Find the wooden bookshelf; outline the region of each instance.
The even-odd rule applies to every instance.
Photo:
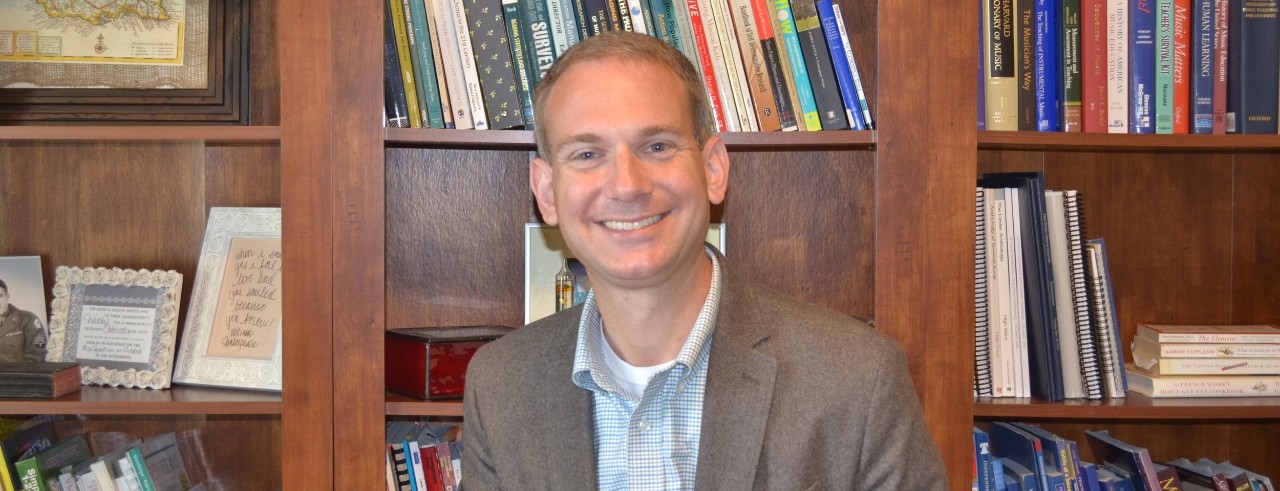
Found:
[[[430,401],[424,401],[397,394],[389,393],[386,396],[386,416],[451,417],[461,417],[463,413],[462,400]]]
[[[386,128],[386,141],[389,146],[401,147],[418,146],[462,148],[503,149],[507,148],[532,150],[536,147],[534,132],[521,130],[495,131],[401,128]],[[762,149],[779,148],[783,149],[824,148],[870,149],[875,143],[875,130],[865,131],[791,132],[758,133],[727,132],[719,134],[730,149]]]
[[[15,141],[135,141],[146,142],[169,141],[238,142],[278,142],[280,137],[280,126],[142,126],[106,125],[104,126],[0,126],[0,140]]]
[[[1233,398],[1151,398],[1130,392],[1125,399],[1106,399],[1099,401],[1069,400],[1052,403],[1024,398],[979,398],[974,407],[974,419],[1007,420],[1043,420],[1047,419],[1064,420],[1168,420],[1183,421],[1206,420],[1280,420],[1280,398],[1267,397]]]
[[[978,149],[987,150],[1096,151],[1187,153],[1265,153],[1280,150],[1280,135],[1201,135],[1113,134],[1045,132],[987,131],[978,132]]]
[[[282,409],[281,395],[276,393],[216,388],[194,387],[177,387],[162,390],[123,388],[99,386],[85,386],[79,391],[57,398],[17,398],[0,400],[0,414],[21,415],[44,414],[148,415],[189,415],[212,414],[279,415]]]

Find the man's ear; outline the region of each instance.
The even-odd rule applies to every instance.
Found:
[[[703,157],[706,163],[705,167],[708,197],[710,204],[719,205],[726,197],[730,170],[730,159],[722,139],[717,135],[712,135],[703,146]]]
[[[552,226],[558,225],[558,218],[555,203],[555,198],[552,183],[552,172],[551,163],[539,156],[532,159],[530,166],[530,186],[536,200],[544,222]]]

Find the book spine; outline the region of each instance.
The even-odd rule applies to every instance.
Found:
[[[404,128],[411,127],[411,121],[404,92],[403,77],[399,65],[394,28],[394,24],[391,14],[390,2],[395,0],[389,0],[384,25],[384,118],[388,127],[395,127]],[[4,471],[3,466],[0,466],[0,472]]]
[[[1280,344],[1243,344],[1221,343],[1158,343],[1147,338],[1135,337],[1133,344],[1133,353],[1142,352],[1148,356],[1158,358],[1222,358],[1228,360],[1240,358],[1280,358]]]
[[[569,27],[566,25],[564,16],[568,8],[572,6],[567,3],[571,0],[544,0],[545,6],[547,12],[548,28],[554,52],[557,58],[563,54],[570,46],[568,33]]]
[[[771,0],[750,0],[750,7],[744,15],[752,15],[760,40],[760,52],[763,57],[764,67],[766,71],[766,77],[771,83],[769,88],[778,112],[779,127],[784,131],[794,131],[798,129],[796,116],[790,99],[785,64],[782,58],[773,27]]]
[[[439,101],[439,94],[436,86],[434,62],[431,50],[431,38],[428,24],[426,20],[424,3],[420,0],[402,0],[405,11],[406,33],[409,39],[411,60],[413,65],[421,117],[424,127],[443,128],[443,118]]]
[[[33,456],[15,462],[14,469],[17,479],[13,484],[23,491],[45,491],[44,479],[41,474],[37,460]],[[11,483],[5,482],[6,486]]]
[[[427,486],[427,469],[424,464],[418,441],[406,440],[403,444],[406,449],[406,458],[414,484],[415,490],[430,490]]]
[[[759,124],[754,112],[750,89],[740,49],[734,38],[734,27],[729,12],[728,0],[706,0],[706,4],[710,6],[712,16],[703,18],[712,20],[715,26],[714,31],[718,38],[728,86],[732,89],[731,93],[741,131],[759,131]]]
[[[1062,132],[1082,132],[1083,80],[1081,39],[1082,41],[1082,0],[1062,0],[1061,16],[1061,52],[1059,70],[1061,81],[1059,85],[1060,99],[1062,103]]]
[[[1190,33],[1191,29],[1190,10],[1190,0],[1174,0],[1173,45],[1173,134],[1188,134],[1190,127],[1190,106],[1191,102],[1190,93]]]
[[[576,34],[575,36],[578,42],[593,35],[591,31],[591,23],[589,17],[589,11],[584,0],[571,0],[571,5],[568,14],[573,16],[573,24]]]
[[[1174,10],[1173,0],[1155,0],[1156,24],[1155,51],[1156,69],[1152,111],[1155,122],[1155,132],[1159,134],[1173,134],[1173,114],[1174,102],[1173,98],[1174,66]]]
[[[992,378],[990,352],[989,293],[988,289],[987,232],[985,193],[983,188],[976,187],[975,210],[976,227],[975,238],[975,312],[974,351],[974,392],[977,397],[992,397]],[[979,463],[979,473],[984,470]]]
[[[1213,130],[1213,103],[1215,50],[1214,11],[1214,0],[1193,0],[1193,24],[1194,30],[1191,34],[1191,44],[1190,88],[1192,96],[1190,132],[1196,134],[1211,134]]]
[[[672,4],[673,17],[679,37],[679,45],[678,47],[685,56],[698,70],[701,77],[701,65],[699,61],[697,47],[693,41],[693,28],[691,23],[688,5],[685,0],[663,0]]]
[[[778,20],[779,27],[789,64],[789,69],[795,84],[801,111],[804,130],[809,131],[822,131],[822,125],[804,57],[804,52],[801,45],[789,0],[773,0]]]
[[[1059,115],[1060,100],[1058,94],[1059,73],[1058,64],[1059,51],[1057,39],[1058,33],[1058,3],[1054,0],[1035,0],[1035,58],[1036,68],[1035,72],[1036,124],[1037,131],[1048,132],[1056,132],[1061,130]]]
[[[752,9],[751,0],[730,0],[728,7],[738,45],[743,55],[742,59],[748,83],[745,88],[749,90],[760,132],[781,131],[781,124],[773,91],[773,83],[768,74],[759,32]]]
[[[982,34],[984,38],[984,97],[986,129],[996,131],[1014,131],[1018,130],[1017,119],[1017,101],[1018,95],[1017,84],[1014,0],[983,0],[984,14],[984,28]]]
[[[508,38],[508,46],[514,66],[519,92],[521,107],[526,129],[534,129],[535,124],[533,102],[532,98],[534,77],[532,64],[525,49],[527,44],[523,36],[527,30],[524,25],[524,20],[519,9],[518,0],[502,0],[504,22],[506,26],[505,30]]]
[[[1015,380],[1015,397],[1030,397],[1031,376],[1029,358],[1031,351],[1027,305],[1030,300],[1026,288],[1028,262],[1032,259],[1025,256],[1023,233],[1027,235],[1027,242],[1031,242],[1030,231],[1023,228],[1023,215],[1031,213],[1020,198],[1021,190],[1017,188],[1006,188],[1007,206],[1006,217],[1009,233],[1005,234],[1010,261],[1009,280],[1010,301],[1013,323],[1013,341],[1010,348],[1016,357]]]
[[[856,101],[862,112],[863,123],[864,129],[873,129],[873,122],[870,109],[867,98],[856,63],[853,53],[849,36],[845,27],[842,14],[839,5],[833,3],[832,7],[839,32],[844,51],[849,63],[849,69],[856,94]]]
[[[452,10],[450,6],[451,0],[430,0],[433,4],[431,10],[435,13],[438,36],[437,40],[440,44],[440,48],[446,79],[447,91],[455,129],[472,129],[474,125],[467,93],[466,85],[462,71],[462,63],[458,46],[456,30]]]
[[[1015,0],[1016,7],[1015,18],[1018,59],[1018,131],[1037,131],[1036,80],[1036,36],[1035,7],[1038,0]]]
[[[1228,65],[1229,61],[1230,23],[1229,0],[1214,0],[1214,49],[1213,114],[1213,134],[1225,134],[1227,130],[1226,123],[1227,99],[1227,80],[1230,70]]]
[[[417,91],[411,53],[401,0],[388,0],[388,11],[391,16],[397,56],[397,62],[400,69],[402,84],[411,128],[422,128],[420,106],[418,102]]]
[[[470,107],[473,121],[473,127],[478,130],[488,130],[490,126],[484,102],[484,92],[481,87],[476,63],[476,59],[471,40],[471,30],[465,10],[467,0],[448,0],[451,9],[457,35],[457,43],[465,87],[466,100]],[[498,13],[496,9],[488,15],[493,15]]]
[[[1107,124],[1109,133],[1127,133],[1129,129],[1129,55],[1128,51],[1129,35],[1129,7],[1128,0],[1106,0],[1107,10]]]
[[[702,68],[702,76],[708,99],[714,115],[717,131],[725,131],[726,127],[724,112],[721,103],[719,84],[714,72],[709,46],[704,29],[704,24],[699,0],[686,0],[687,9],[690,17],[690,23],[692,34],[692,40],[697,50],[699,64]]]
[[[584,12],[583,16],[585,24],[583,28],[584,32],[583,37],[584,39],[613,29],[610,18],[609,0],[582,0]]]
[[[133,448],[127,453],[127,457],[132,468],[137,477],[140,488],[144,491],[156,491],[155,483],[147,467],[140,448]]]
[[[1081,27],[1082,105],[1082,130],[1087,133],[1107,133],[1107,19],[1106,0],[1084,0],[1082,7],[1083,18]]]
[[[734,91],[725,60],[724,49],[721,45],[720,37],[717,24],[714,19],[716,12],[712,6],[717,2],[710,0],[696,0],[700,8],[698,19],[701,23],[710,58],[711,69],[706,72],[715,77],[724,119],[724,131],[743,131],[739,109],[735,101]]]
[[[770,24],[779,65],[776,69],[782,78],[785,91],[785,98],[796,130],[803,131],[807,129],[803,120],[802,107],[798,90],[791,69],[792,63],[783,38],[782,29],[775,0],[764,0],[760,2],[764,7],[766,19]],[[754,6],[756,0],[752,0]]]
[[[671,16],[671,10],[672,4],[670,0],[647,0],[647,6],[649,15],[650,25],[653,35],[679,50],[680,48],[678,41],[671,38],[675,32],[675,24],[674,20]]]
[[[1280,101],[1280,59],[1275,56],[1280,47],[1280,0],[1240,0],[1231,2],[1230,49],[1228,84],[1227,132],[1246,134],[1277,134],[1277,120]]]
[[[1205,333],[1158,333],[1156,340],[1161,343],[1264,343],[1271,344],[1280,343],[1280,336],[1268,334],[1227,334]],[[1143,327],[1139,325],[1138,335],[1146,335]]]
[[[510,129],[525,126],[519,83],[514,70],[514,63],[508,43],[503,15],[504,9],[499,0],[462,0],[469,27],[470,40],[474,50],[475,68],[479,77],[479,86],[483,100],[482,108],[486,111],[489,129]]]
[[[992,292],[990,306],[993,317],[989,322],[991,326],[991,348],[993,397],[1014,397],[1015,367],[1013,344],[1013,329],[1010,282],[1010,260],[1008,245],[1008,233],[1007,203],[1004,190],[987,188],[984,192],[988,207],[991,211],[987,218],[989,229],[987,234],[989,246],[987,253],[991,267],[988,273],[989,285],[988,291]]]
[[[1075,310],[1068,307],[1073,306],[1074,300],[1070,275],[1069,235],[1067,222],[1066,199],[1064,191],[1049,191],[1044,192],[1047,215],[1047,227],[1052,267],[1053,283],[1052,293],[1055,300],[1062,382],[1064,399],[1077,399],[1085,397],[1080,350],[1077,333],[1077,324],[1074,316]]]
[[[1134,354],[1134,364],[1140,369],[1149,373],[1161,375],[1232,375],[1236,374],[1259,375],[1269,375],[1280,374],[1280,359],[1274,358],[1161,358],[1149,359]]]
[[[1153,95],[1156,71],[1155,56],[1155,17],[1154,0],[1130,0],[1130,42],[1129,46],[1130,66],[1130,99],[1129,104],[1130,116],[1129,133],[1154,133]]]
[[[1228,377],[1212,375],[1164,376],[1149,376],[1131,369],[1130,375],[1135,381],[1133,391],[1153,398],[1172,397],[1247,397],[1280,396],[1280,375],[1240,375]]]
[[[644,0],[627,0],[626,3],[634,32],[651,35],[655,32],[652,29],[652,23],[649,19],[648,8]]]
[[[444,128],[455,128],[454,114],[449,96],[449,90],[447,86],[446,70],[442,53],[442,42],[438,39],[441,33],[436,23],[438,18],[435,12],[436,7],[433,0],[422,0],[424,7],[435,72],[436,88],[438,92],[438,98],[440,105]]]
[[[831,0],[817,0],[815,4],[817,8],[829,54],[833,62],[833,69],[842,99],[846,117],[851,123],[851,130],[862,130],[866,129],[861,110],[858,103],[847,58],[844,51],[838,26],[836,22]]]
[[[803,59],[808,69],[808,73],[818,110],[820,122],[823,130],[838,130],[849,129],[850,121],[845,115],[843,104],[822,31],[821,23],[815,5],[810,0],[798,0],[790,4],[794,16],[797,33],[803,53]]]

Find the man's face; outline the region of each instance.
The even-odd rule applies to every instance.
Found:
[[[8,308],[10,299],[7,289],[3,288],[0,288],[0,315],[6,312]]]
[[[550,225],[559,225],[568,246],[586,266],[593,284],[630,288],[664,285],[679,272],[692,271],[704,257],[701,245],[706,237],[711,203],[720,203],[726,194],[729,165],[727,153],[717,136],[700,147],[696,140],[690,108],[677,77],[669,68],[653,63],[607,59],[583,62],[565,73],[549,95],[539,123],[544,125],[548,154],[535,159],[531,168],[531,184],[544,218]]]

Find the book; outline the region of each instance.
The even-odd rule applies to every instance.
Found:
[[[29,491],[47,491],[46,481],[52,477],[56,478],[59,470],[65,467],[70,467],[91,458],[89,447],[84,435],[77,433],[31,455],[24,459],[18,460],[15,464],[16,476],[22,484],[21,489]]]
[[[437,22],[436,6],[433,0],[422,0],[427,28],[427,35],[431,51],[433,67],[435,71],[434,77],[437,94],[435,99],[439,101],[444,128],[455,128],[454,113],[450,99],[447,84],[446,69],[442,52],[442,43],[439,38],[441,31],[438,27]]]
[[[1186,491],[1231,491],[1228,481],[1224,473],[1213,469],[1206,465],[1196,463],[1184,458],[1180,458],[1165,463],[1175,469]]]
[[[1190,0],[1173,0],[1173,134],[1189,134],[1191,115],[1190,106],[1191,102],[1190,95],[1190,39],[1192,27],[1190,16]]]
[[[849,68],[851,75],[858,105],[861,109],[862,113],[862,121],[864,129],[873,129],[874,127],[871,111],[852,49],[850,39],[845,27],[843,18],[839,4],[832,3],[832,6],[842,45],[849,64]]]
[[[984,195],[986,190],[977,186],[975,204],[976,225],[975,242],[975,289],[974,374],[974,396],[987,397],[992,396],[992,367],[990,355],[990,313],[989,304],[987,248],[987,227]]]
[[[1216,357],[1229,359],[1242,358],[1280,358],[1280,344],[1242,343],[1162,343],[1150,338],[1135,336],[1131,345],[1131,352],[1136,356],[1140,354],[1148,358],[1212,358]]]
[[[52,423],[48,420],[32,419],[20,426],[12,433],[0,440],[0,482],[13,489],[21,489],[21,485],[16,468],[16,462],[28,458],[53,445],[54,437]]]
[[[1039,0],[1015,0],[1014,20],[1017,55],[1018,110],[1017,115],[1018,131],[1037,131],[1036,80],[1036,68],[1035,55],[1037,51],[1036,42],[1035,6]]]
[[[851,122],[846,116],[843,102],[836,78],[816,6],[811,0],[797,0],[790,3],[796,26],[797,34],[803,53],[803,58],[814,95],[822,130],[839,130],[850,129]]]
[[[1227,130],[1226,118],[1227,106],[1227,85],[1229,53],[1228,45],[1229,41],[1229,0],[1214,0],[1214,54],[1213,85],[1213,134],[1225,134]]]
[[[691,38],[698,55],[695,65],[699,67],[703,78],[703,85],[707,93],[708,101],[714,116],[717,131],[725,131],[727,127],[725,111],[727,108],[722,103],[720,82],[714,71],[714,62],[710,54],[711,46],[706,34],[705,23],[702,18],[701,4],[700,0],[685,0],[686,10],[690,18]],[[723,90],[728,90],[727,86]]]
[[[778,131],[783,129],[778,108],[773,78],[769,72],[769,63],[766,59],[765,47],[762,43],[760,26],[753,12],[752,0],[729,0],[729,16],[742,56],[742,62],[746,75],[747,84],[745,88],[751,99],[759,131],[765,132]],[[776,48],[771,52],[772,64],[776,66]],[[772,48],[772,38],[768,41]]]
[[[1014,424],[1003,422],[991,422],[988,427],[987,431],[989,435],[991,452],[996,455],[1010,460],[1028,470],[1035,476],[1039,489],[1049,489],[1045,457],[1041,439],[1031,434]]]
[[[1107,37],[1107,0],[1084,0],[1081,8],[1080,63],[1081,77],[1082,131],[1089,133],[1107,133],[1108,80]]]
[[[486,130],[491,128],[484,100],[485,95],[480,82],[476,56],[469,32],[472,31],[465,11],[468,0],[445,0],[441,3],[452,11],[450,17],[454,23],[455,39],[459,57],[466,97],[465,102],[469,104],[473,127],[477,130]],[[500,10],[496,7],[489,12],[490,20],[500,16]],[[499,38],[490,34],[490,38]]]
[[[1063,396],[1067,399],[1085,398],[1081,350],[1077,329],[1075,299],[1071,277],[1071,258],[1069,249],[1065,199],[1063,191],[1045,190],[1045,195],[1050,251],[1052,261],[1053,293],[1055,299],[1061,369],[1063,384]]]
[[[1280,49],[1280,0],[1238,0],[1230,2],[1228,56],[1226,132],[1230,133],[1253,134],[1276,134],[1278,130],[1277,120],[1280,107],[1280,61],[1274,54]]]
[[[1099,491],[1100,487],[1097,467],[1094,463],[1081,461],[1079,465],[1082,486],[1077,487],[1082,491]]]
[[[1153,467],[1156,472],[1156,480],[1159,487],[1154,491],[1162,491],[1166,490],[1173,491],[1184,491],[1177,470],[1170,466],[1157,462],[1153,462]]]
[[[1255,375],[1280,375],[1280,358],[1168,358],[1150,357],[1134,352],[1133,357],[1133,366],[1139,370],[1154,375],[1234,375],[1238,374]]]
[[[533,83],[535,79],[532,63],[525,48],[527,43],[523,36],[527,29],[524,25],[524,19],[519,9],[519,0],[502,0],[503,14],[505,29],[508,39],[507,45],[511,53],[511,57],[518,86],[521,108],[526,129],[534,129],[535,125],[533,102]]]
[[[1009,490],[1032,491],[1039,489],[1037,478],[1033,471],[1010,459],[999,457]]]
[[[1014,131],[1018,130],[1017,119],[1017,98],[1016,45],[1014,33],[1014,0],[983,0],[983,67],[985,84],[984,95],[985,124],[987,130],[998,131]]]
[[[1154,98],[1156,67],[1155,37],[1156,21],[1154,0],[1129,0],[1130,29],[1129,50],[1129,133],[1140,134],[1155,133],[1154,108]]]
[[[411,60],[413,65],[420,112],[424,127],[437,128],[444,128],[444,119],[440,100],[433,52],[431,46],[433,39],[426,13],[425,3],[421,0],[402,0],[405,13],[406,33],[409,41]]]
[[[976,479],[979,491],[994,491],[996,477],[992,474],[994,469],[991,462],[993,458],[990,451],[989,437],[986,432],[974,426],[972,430],[976,471]]]
[[[1011,317],[1012,342],[1004,349],[1009,350],[1014,360],[1013,371],[1013,393],[1008,395],[1019,397],[1030,397],[1031,375],[1029,359],[1031,350],[1028,338],[1027,299],[1025,272],[1026,260],[1023,253],[1023,232],[1022,228],[1023,216],[1028,213],[1020,198],[1023,190],[1011,187],[1004,189],[1006,206],[1005,221],[1006,233],[1004,237],[1008,261],[1006,272],[1007,291],[1009,295],[1009,306]]]
[[[504,20],[504,10],[501,0],[462,0],[465,17],[469,22],[470,45],[473,49],[475,66],[483,99],[482,107],[486,112],[488,129],[506,129],[519,128],[525,125],[519,80],[516,76]]]
[[[1202,458],[1196,463],[1206,466],[1213,471],[1222,473],[1226,477],[1229,487],[1234,491],[1251,491],[1254,489],[1248,471],[1233,465],[1226,461],[1220,463],[1212,461],[1206,458]]]
[[[1127,389],[1127,380],[1124,368],[1124,351],[1120,345],[1121,340],[1105,250],[1105,243],[1103,239],[1091,239],[1086,245],[1087,274],[1089,281],[1090,304],[1092,309],[1091,317],[1095,323],[1093,329],[1100,361],[1104,390],[1108,398],[1123,398]]]
[[[407,128],[412,126],[403,82],[403,73],[400,68],[393,19],[391,13],[391,3],[396,0],[388,0],[385,17],[384,46],[384,119],[387,127]]]
[[[1109,133],[1127,133],[1129,129],[1130,72],[1128,43],[1130,37],[1129,14],[1129,0],[1106,0],[1107,15],[1106,19],[1107,39],[1107,124]]]
[[[1253,486],[1254,491],[1266,490],[1267,491],[1276,491],[1275,487],[1272,483],[1269,477],[1251,471],[1232,464],[1229,460],[1225,460],[1212,467],[1219,470],[1225,474],[1234,473],[1242,473]],[[1204,462],[1208,460],[1202,458],[1199,462]]]
[[[1092,314],[1089,301],[1087,270],[1084,249],[1083,229],[1079,194],[1074,190],[1063,191],[1065,220],[1067,229],[1067,240],[1069,268],[1069,279],[1075,334],[1080,364],[1082,388],[1086,399],[1096,400],[1102,398],[1102,382],[1098,351],[1093,332]]]
[[[1016,393],[1014,386],[1016,381],[1015,368],[1016,364],[1013,329],[1012,302],[1013,297],[1010,286],[1010,257],[1007,236],[1008,232],[1006,210],[1005,190],[1000,188],[983,188],[987,212],[986,223],[988,278],[989,306],[990,357],[992,369],[992,395],[996,397],[1013,397]]]
[[[853,82],[849,60],[843,47],[839,26],[836,20],[832,0],[816,0],[815,4],[817,8],[827,46],[833,65],[833,69],[846,113],[846,118],[850,121],[851,129],[856,130],[865,130],[866,126]]]
[[[1280,327],[1272,324],[1240,325],[1180,325],[1139,322],[1135,332],[1135,338],[1142,337],[1162,343],[1237,343],[1241,344],[1262,343],[1280,343]]]
[[[1083,83],[1081,42],[1082,38],[1082,0],[1061,0],[1060,37],[1060,54],[1058,62],[1059,83],[1057,87],[1061,104],[1061,130],[1067,132],[1079,132],[1083,130],[1082,111]]]
[[[1189,73],[1191,121],[1189,131],[1194,134],[1211,134],[1213,130],[1213,103],[1215,54],[1214,8],[1215,0],[1192,0],[1191,40]]]
[[[1058,92],[1059,82],[1059,59],[1061,53],[1058,41],[1059,29],[1060,6],[1058,0],[1035,0],[1035,89],[1036,127],[1037,131],[1057,132],[1061,130],[1060,109],[1061,99]]]
[[[714,33],[718,36],[719,44],[723,57],[722,61],[725,67],[725,73],[735,106],[740,131],[759,131],[759,122],[752,105],[750,84],[747,78],[747,70],[739,43],[735,42],[734,25],[727,0],[706,0],[705,4],[709,5],[712,13],[710,17],[704,16],[704,20],[712,20],[714,24]],[[730,118],[731,127],[734,119]]]
[[[167,491],[187,489],[194,484],[188,472],[179,448],[176,433],[172,432],[166,432],[144,439],[140,448],[143,461],[154,484],[158,490]]]
[[[505,326],[482,325],[476,326],[405,328],[388,330],[385,337],[386,384],[388,389],[426,400],[461,397],[463,393],[467,364],[481,346],[513,330]]]
[[[1153,491],[1162,490],[1157,480],[1156,471],[1149,452],[1146,448],[1136,446],[1112,436],[1105,430],[1092,431],[1087,429],[1085,433],[1087,441],[1094,455],[1098,460],[1098,465],[1107,467],[1114,472],[1122,471],[1135,478],[1136,483],[1135,488]]]
[[[406,113],[410,119],[409,127],[422,128],[422,122],[414,69],[411,58],[410,49],[402,5],[402,0],[387,0],[388,4],[387,11],[391,18],[396,54],[396,59],[401,75],[402,89],[407,105]]]
[[[1136,393],[1153,398],[1186,397],[1259,397],[1280,395],[1280,375],[1155,375],[1137,369],[1131,365],[1126,368],[1131,390]]]
[[[1076,485],[1078,472],[1067,439],[1033,424],[1017,422],[1012,424],[1028,433],[1040,439],[1046,471],[1052,473],[1060,475],[1066,489],[1075,489]],[[1051,485],[1048,489],[1057,489]]]
[[[81,389],[81,371],[78,362],[2,362],[0,366],[0,397],[21,397],[40,398],[59,397]]]
[[[790,112],[790,116],[782,116],[792,122],[793,130],[800,131],[808,131],[807,125],[804,121],[803,108],[795,77],[792,71],[792,64],[783,31],[783,23],[779,16],[777,1],[773,0],[752,0],[754,5],[759,4],[764,13],[764,19],[760,22],[769,22],[777,56],[778,67],[771,67],[771,73],[776,71],[782,82],[781,88],[785,92],[786,110]],[[787,28],[791,30],[792,37],[794,37],[794,25],[788,12],[786,22]],[[798,38],[796,44],[796,54],[799,54]],[[813,98],[810,92],[807,97]]]
[[[444,69],[446,92],[450,106],[454,129],[474,129],[474,121],[468,94],[468,86],[463,74],[463,64],[458,44],[459,35],[456,31],[451,0],[423,0],[429,2],[428,12],[434,14],[438,44],[441,55],[441,65]]]
[[[1174,72],[1174,0],[1154,0],[1155,8],[1155,79],[1154,77],[1152,111],[1156,134],[1173,134],[1173,124],[1174,94],[1173,86]]]
[[[565,15],[572,6],[570,0],[545,0],[545,6],[549,20],[548,29],[555,55],[558,59],[571,45],[569,32],[573,31],[575,39],[577,36],[576,22],[572,20],[572,13],[569,18],[569,25],[565,21]],[[477,35],[474,28],[469,29],[473,38]],[[478,44],[473,40],[473,48],[479,48]],[[468,19],[474,23],[475,19],[468,15]],[[478,55],[477,61],[481,60]],[[500,34],[496,32],[492,35]]]

